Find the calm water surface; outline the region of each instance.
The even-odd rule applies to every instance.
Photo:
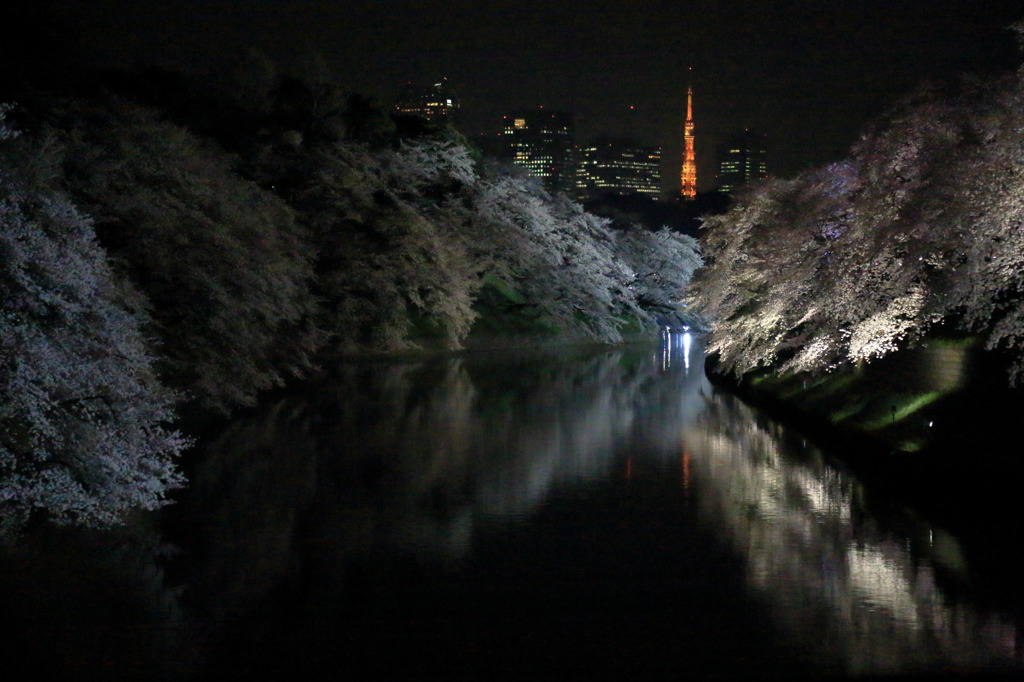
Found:
[[[241,416],[206,444],[182,501],[159,517],[141,517],[115,533],[44,532],[3,556],[0,576],[10,588],[2,606],[21,627],[10,658],[29,670],[74,677],[263,678],[582,677],[586,675],[691,678],[850,677],[976,673],[1023,674],[1019,618],[995,596],[976,594],[979,578],[958,538],[922,517],[884,503],[821,452],[705,380],[697,341],[672,334],[660,346],[554,353],[500,353],[340,365],[318,381]]]

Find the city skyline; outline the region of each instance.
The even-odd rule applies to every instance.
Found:
[[[542,106],[574,113],[578,138],[630,137],[645,145],[662,146],[666,159],[680,159],[687,87],[693,86],[700,190],[709,190],[716,146],[737,130],[753,126],[765,131],[771,140],[777,173],[784,176],[843,156],[869,123],[923,82],[948,82],[968,73],[991,74],[1020,65],[1021,55],[1009,25],[1024,18],[1024,5],[1018,0],[905,0],[898,2],[821,3],[803,0],[751,3],[738,0],[696,0],[686,4],[654,2],[639,6],[607,0],[569,6],[546,0],[432,3],[412,0],[331,2],[326,0],[151,0],[147,2],[40,0],[29,10],[80,64],[133,67],[149,63],[214,72],[249,49],[258,49],[282,64],[306,55],[319,55],[344,86],[390,106],[407,82],[429,84],[447,77],[462,101],[461,129],[470,136],[498,131],[504,113]],[[9,21],[7,39],[27,41],[26,21]],[[46,57],[28,50],[29,59]]]

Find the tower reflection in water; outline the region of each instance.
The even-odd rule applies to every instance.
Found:
[[[696,519],[743,560],[748,591],[766,606],[775,623],[819,669],[846,675],[1017,667],[1016,629],[1007,617],[981,610],[948,589],[966,569],[956,539],[913,517],[872,515],[859,482],[730,394],[714,389],[704,377],[701,344],[688,334],[665,333],[659,348],[580,353],[574,356],[485,354],[404,362],[343,365],[303,394],[285,397],[258,414],[237,421],[210,445],[186,504],[202,521],[206,561],[194,583],[217,613],[237,612],[271,590],[295,595],[280,584],[301,579],[317,609],[329,608],[338,595],[339,568],[359,558],[397,552],[457,567],[473,549],[473,537],[526,520],[566,490],[594,488],[620,475],[622,462],[672,473]]]

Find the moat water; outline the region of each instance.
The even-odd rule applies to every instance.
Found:
[[[791,678],[982,674],[1024,676],[1020,614],[1015,601],[989,592],[961,537],[875,494],[833,458],[705,380],[699,341],[674,333],[653,344],[616,349],[478,353],[381,362],[340,363],[307,385],[265,401],[198,446],[189,489],[161,514],[140,516],[113,533],[43,530],[0,556],[1,604],[15,628],[5,668],[34,676],[117,679],[323,678],[556,677]]]

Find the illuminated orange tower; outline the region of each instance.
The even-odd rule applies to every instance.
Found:
[[[696,169],[694,139],[694,125],[692,113],[692,106],[693,90],[691,85],[688,89],[687,104],[687,113],[684,128],[684,141],[683,160],[681,174],[681,195],[686,199],[694,199],[696,195]]]

